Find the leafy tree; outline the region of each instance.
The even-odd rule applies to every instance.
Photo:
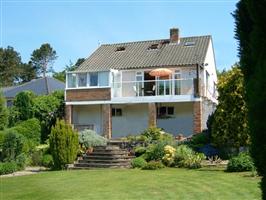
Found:
[[[2,130],[7,126],[8,122],[8,111],[5,104],[6,104],[5,98],[4,97],[2,91],[0,91],[0,130]]]
[[[45,95],[36,97],[34,100],[34,109],[35,117],[40,120],[41,126],[41,139],[43,143],[46,139],[47,139],[53,125],[55,125],[56,119],[57,118],[58,118],[62,119],[64,115],[64,92],[62,91],[58,91],[49,95]]]
[[[64,169],[66,164],[68,164],[73,163],[76,158],[78,149],[78,133],[73,130],[71,126],[65,123],[64,120],[57,120],[55,126],[52,128],[51,133],[49,138],[50,150],[53,157],[54,163],[56,169]]]
[[[266,35],[265,37],[266,28],[265,24],[266,20],[266,0],[260,0],[254,1],[250,0],[242,0],[237,4],[237,8],[234,14],[236,27],[236,37],[239,42],[239,51],[241,67],[244,73],[244,77],[246,89],[248,110],[251,141],[251,152],[258,172],[262,177],[261,187],[263,192],[263,199],[266,199],[266,133],[266,112],[265,108],[266,96],[266,52],[265,48],[266,44]]]
[[[32,118],[34,115],[33,104],[34,104],[33,100],[35,96],[33,92],[31,91],[24,91],[19,93],[15,96],[14,102],[13,106],[14,104],[15,109],[18,113],[18,120],[26,120]]]
[[[212,139],[213,143],[220,147],[233,147],[238,149],[242,146],[247,146],[249,143],[249,137],[247,113],[247,108],[245,100],[245,92],[243,82],[243,75],[238,65],[232,67],[232,69],[226,72],[221,75],[218,84],[218,89],[219,95],[218,99],[219,103],[213,117],[211,126],[212,132],[211,131]]]
[[[0,86],[9,86],[13,85],[14,81],[16,81],[18,74],[18,68],[21,64],[21,58],[18,52],[15,51],[13,47],[8,46],[7,48],[0,48]]]
[[[37,73],[35,68],[32,64],[32,62],[28,62],[30,63],[22,63],[19,68],[19,73],[18,78],[20,83],[23,83],[31,81],[32,79],[36,79],[37,77]]]
[[[66,76],[66,72],[73,71],[85,61],[85,59],[83,58],[79,58],[76,62],[76,64],[74,64],[70,61],[71,62],[67,65],[66,66],[64,70],[60,72],[55,72],[53,75],[53,77],[63,82],[67,81],[65,80]]]
[[[45,43],[47,44],[42,44],[40,48],[33,51],[32,55],[31,56],[31,60],[34,67],[36,68],[37,72],[38,75],[43,74],[43,77],[46,77],[46,73],[49,72],[53,71],[52,66],[57,57],[56,55],[56,51],[49,45],[51,44]]]

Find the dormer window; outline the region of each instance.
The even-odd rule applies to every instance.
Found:
[[[159,44],[151,44],[153,45],[149,46],[148,50],[154,50],[158,49]]]
[[[119,52],[124,51],[125,51],[125,47],[124,46],[120,46],[116,48],[116,52],[119,51]]]
[[[185,42],[184,46],[195,46],[195,41],[188,41],[190,42]]]

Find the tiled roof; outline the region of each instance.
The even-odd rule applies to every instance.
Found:
[[[50,93],[56,90],[64,90],[65,88],[65,84],[62,82],[58,80],[51,77],[48,77],[44,78],[34,79],[29,82],[25,83],[21,85],[10,87],[2,88],[4,95],[7,98],[13,98],[15,97],[17,93],[27,90],[29,90],[33,92],[37,95],[45,95]]]
[[[168,66],[178,66],[191,65],[199,63],[200,64],[204,62],[211,36],[198,36],[196,37],[188,37],[180,38],[180,43],[169,43],[169,39],[155,40],[134,42],[113,44],[108,44],[102,45],[90,56],[80,65],[76,71],[105,71],[111,69],[127,69],[148,68]],[[158,49],[154,49],[148,50],[152,44],[159,44]],[[123,47],[126,48],[122,51],[117,51],[118,47]]]

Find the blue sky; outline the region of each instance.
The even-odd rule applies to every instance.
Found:
[[[75,62],[79,57],[87,57],[98,47],[99,43],[111,43],[165,38],[169,38],[169,28],[176,27],[180,29],[181,37],[212,34],[216,57],[216,62],[218,69],[228,68],[238,60],[237,53],[237,43],[234,37],[234,20],[231,14],[235,9],[235,5],[237,1],[233,0],[169,0],[161,1],[149,0],[137,1],[129,0],[123,1],[115,0],[105,1],[79,0],[75,1],[71,0],[66,1],[54,0],[25,0],[0,0],[2,5],[1,10],[1,47],[13,46],[20,53],[23,61],[28,62],[31,54],[34,49],[38,48],[44,43],[50,43],[57,52],[58,58],[54,65],[55,72],[62,70],[69,61]]]

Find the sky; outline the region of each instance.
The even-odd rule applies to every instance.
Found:
[[[235,11],[236,0],[134,0],[75,0],[0,0],[0,20],[1,24],[0,37],[0,46],[5,48],[11,46],[20,53],[23,62],[28,62],[33,51],[38,48],[44,43],[48,43],[56,50],[58,57],[54,64],[55,71],[60,71],[72,61],[74,64],[78,58],[87,57],[96,50],[99,44],[114,43],[169,38],[169,29],[173,27],[179,28],[181,37],[204,35],[212,35],[217,67],[219,70],[228,69],[238,60],[237,51],[237,42],[234,38],[234,19],[231,14]]]

